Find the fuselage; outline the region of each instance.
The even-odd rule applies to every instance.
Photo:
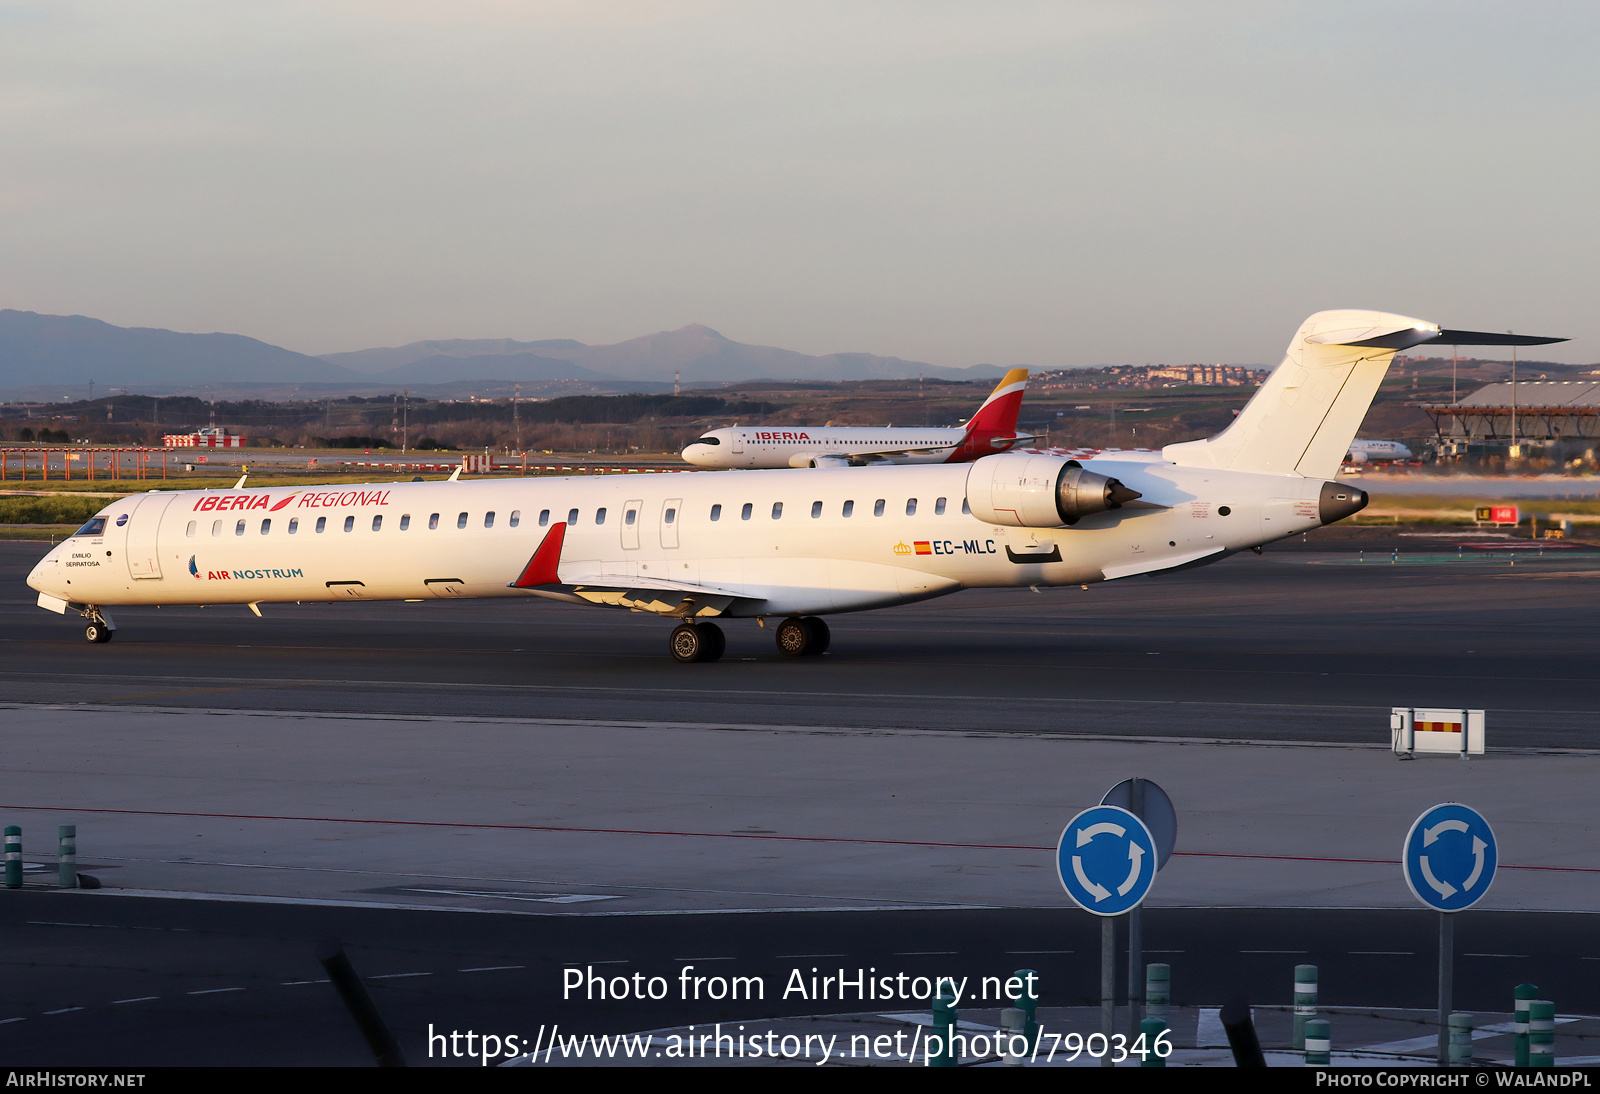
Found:
[[[1152,455],[1147,459],[1085,461],[1084,466],[1119,479],[1143,496],[1138,506],[1091,515],[1072,527],[1015,527],[981,521],[966,511],[968,473],[979,464],[515,479],[147,493],[117,500],[102,510],[103,529],[73,536],[49,552],[28,577],[30,586],[49,597],[79,605],[268,603],[527,596],[530,590],[509,587],[556,524],[566,524],[559,565],[564,598],[620,603],[582,589],[627,588],[631,580],[684,583],[736,593],[721,614],[740,616],[844,612],[908,602],[965,588],[1081,584],[1198,564],[1326,523],[1318,501],[1322,480],[1176,466]]]
[[[1034,438],[1013,431],[997,432],[970,431],[966,428],[822,427],[750,427],[734,426],[709,431],[683,449],[682,456],[687,462],[708,469],[772,469],[809,466],[838,466],[869,461],[911,464],[964,462],[1003,451]]]
[[[1410,449],[1400,442],[1388,440],[1371,440],[1357,439],[1351,443],[1346,459],[1353,463],[1398,461],[1413,459],[1414,455]]]

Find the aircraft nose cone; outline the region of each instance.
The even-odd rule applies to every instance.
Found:
[[[29,573],[26,582],[28,586],[36,591],[57,595],[60,591],[55,587],[60,584],[59,578],[60,568],[53,551],[35,565]]]

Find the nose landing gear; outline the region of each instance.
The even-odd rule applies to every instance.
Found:
[[[103,644],[111,641],[117,628],[111,618],[98,607],[93,605],[74,605],[88,622],[84,631],[85,639],[92,644]]]

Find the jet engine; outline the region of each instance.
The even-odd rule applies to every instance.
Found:
[[[972,463],[967,482],[967,501],[973,516],[993,524],[1026,527],[1059,527],[1075,525],[1083,516],[1115,509],[1142,496],[1117,480],[1085,469],[1077,461],[1055,456],[1009,453],[986,457]]]

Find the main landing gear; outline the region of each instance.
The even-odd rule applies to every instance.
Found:
[[[725,637],[720,627],[710,622],[683,622],[671,632],[669,645],[673,658],[681,663],[713,662],[721,658],[725,650]],[[789,617],[776,627],[776,641],[779,651],[787,657],[819,656],[828,649],[831,637],[827,624],[818,617]]]
[[[827,650],[831,639],[830,631],[826,623],[818,617],[789,617],[776,628],[776,642],[780,652],[789,657],[819,656]]]
[[[725,650],[725,637],[720,627],[711,622],[687,623],[678,626],[672,631],[669,642],[672,656],[681,663],[710,662],[718,660]]]

